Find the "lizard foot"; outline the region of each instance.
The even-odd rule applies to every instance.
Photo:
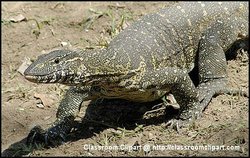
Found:
[[[42,144],[46,147],[52,146],[56,146],[60,145],[64,143],[66,139],[66,133],[58,129],[57,126],[52,127],[46,130],[44,130],[39,126],[35,126],[30,132],[27,138],[27,142],[26,143],[27,145]]]
[[[201,117],[202,113],[202,108],[199,103],[195,102],[194,102],[191,107],[183,110],[181,112],[179,115],[172,119],[167,122],[167,127],[171,128],[169,129],[174,129],[179,133],[181,128],[189,126],[195,120]]]

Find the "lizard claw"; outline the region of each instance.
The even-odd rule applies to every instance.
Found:
[[[188,123],[188,122],[183,120],[177,119],[174,118],[174,119],[169,120],[166,124],[166,125],[168,128],[176,130],[179,134],[180,133],[180,129],[183,127],[185,127]]]
[[[62,145],[66,140],[66,136],[65,132],[58,130],[58,128],[54,127],[52,127],[46,130],[44,130],[39,126],[35,126],[30,132],[27,138],[27,142],[26,143],[27,145],[42,144],[46,147],[51,146],[55,146]]]
[[[26,144],[30,146],[31,145],[36,144],[34,143],[41,144],[44,142],[45,142],[45,137],[43,137],[43,135],[45,132],[40,126],[37,126],[33,127],[29,134],[28,133]]]

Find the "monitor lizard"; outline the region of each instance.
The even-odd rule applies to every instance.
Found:
[[[38,83],[60,83],[70,86],[58,108],[56,120],[48,129],[44,130],[39,126],[35,126],[28,135],[27,142],[29,144],[36,142],[43,142],[47,145],[60,143],[64,141],[66,136],[70,131],[74,120],[80,108],[83,101],[101,98],[119,98],[139,102],[147,102],[156,100],[171,92],[180,106],[180,114],[175,118],[170,121],[170,125],[181,126],[199,117],[214,95],[221,93],[237,93],[239,90],[232,90],[226,86],[227,82],[226,63],[225,53],[236,41],[240,41],[240,47],[247,48],[248,38],[248,22],[249,7],[247,2],[179,2],[172,6],[163,9],[155,13],[149,14],[144,16],[122,31],[110,42],[107,48],[90,50],[57,50],[53,51],[48,54],[39,56],[38,59],[29,66],[24,73],[26,79]],[[198,66],[199,80],[199,85],[196,87],[190,78],[189,73],[193,69],[196,64]]]

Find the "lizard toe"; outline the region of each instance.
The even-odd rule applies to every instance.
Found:
[[[187,125],[187,121],[182,120],[178,119],[174,119],[176,118],[169,120],[166,125],[168,128],[176,130],[179,134],[180,133],[180,129],[186,126]]]
[[[29,146],[33,146],[35,144],[44,144],[45,142],[45,138],[44,136],[45,132],[40,126],[37,126],[33,127],[27,137],[26,145],[27,144]]]

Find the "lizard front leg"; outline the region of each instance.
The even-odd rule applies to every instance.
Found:
[[[27,144],[30,145],[35,143],[39,144],[40,143],[44,143],[46,147],[47,146],[54,146],[62,144],[66,139],[67,134],[69,133],[73,126],[74,120],[78,113],[81,107],[82,102],[88,100],[92,98],[91,94],[89,92],[90,88],[88,87],[80,88],[76,87],[72,87],[67,90],[67,91],[58,108],[58,110],[56,115],[57,119],[55,121],[48,129],[44,130],[39,126],[35,126],[30,132],[27,138]]]

